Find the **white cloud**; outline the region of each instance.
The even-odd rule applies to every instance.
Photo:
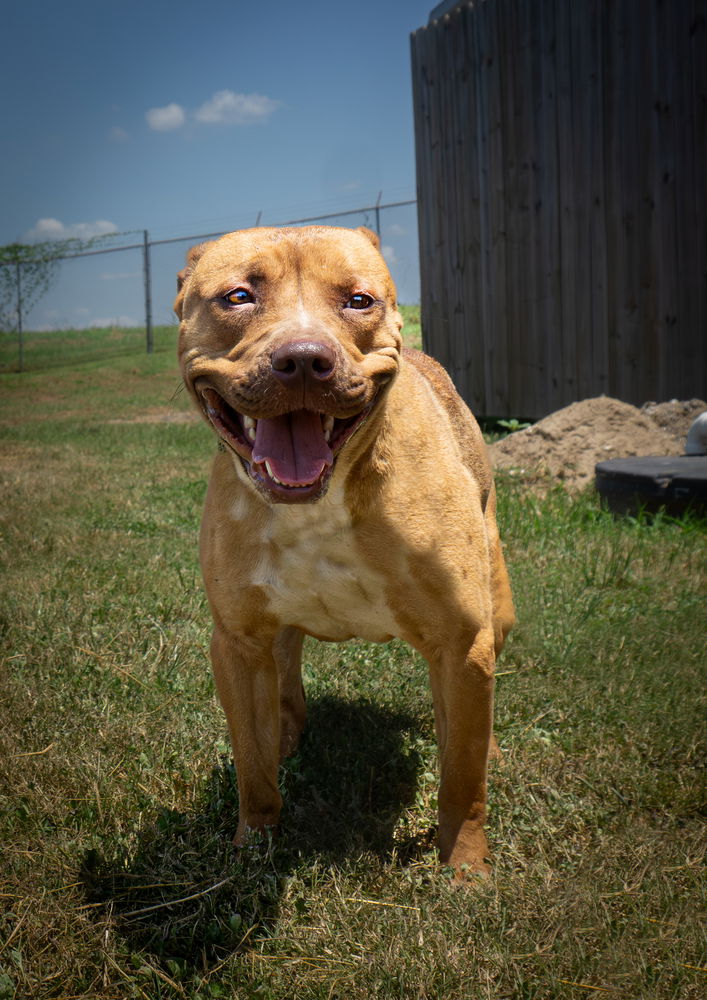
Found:
[[[72,238],[87,240],[97,236],[118,233],[118,227],[113,223],[107,220],[96,220],[92,222],[75,223],[67,225],[54,218],[42,218],[24,235],[23,239],[28,242],[37,241],[62,240]]]
[[[126,315],[119,315],[111,317],[94,317],[89,321],[82,323],[82,327],[94,328],[117,327],[132,327],[139,326],[142,324],[133,317]]]
[[[148,124],[153,130],[165,132],[182,128],[191,119],[201,124],[234,125],[247,125],[264,121],[280,106],[281,103],[261,94],[242,94],[227,90],[222,90],[215,93],[193,112],[187,110],[181,105],[173,102],[165,106],[149,109],[145,114]],[[111,135],[114,140],[122,140],[128,136],[121,128],[113,128]]]
[[[393,247],[389,245],[383,245],[381,248],[381,253],[384,258],[389,265],[397,264],[399,260],[397,256]]]
[[[398,237],[406,236],[408,232],[406,228],[396,223],[390,225],[387,229],[387,231],[391,236]]]
[[[74,306],[67,314],[54,309],[46,309],[42,311],[38,320],[32,323],[32,328],[39,332],[49,332],[70,329],[83,329],[113,327],[133,327],[140,326],[144,322],[126,314],[120,314],[110,317],[97,316],[87,306]]]
[[[129,135],[126,130],[125,130],[119,126],[114,126],[109,133],[109,139],[114,142],[123,142],[129,139]]]
[[[156,131],[168,131],[180,128],[186,123],[186,115],[184,110],[181,105],[175,103],[171,103],[163,107],[153,108],[147,111],[145,116],[150,128]]]
[[[244,125],[266,120],[279,106],[278,102],[266,96],[258,94],[241,94],[228,90],[222,90],[214,94],[210,99],[200,106],[194,114],[195,119],[200,123],[209,124]]]

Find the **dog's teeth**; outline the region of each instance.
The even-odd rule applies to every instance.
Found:
[[[244,414],[243,418],[243,422],[247,437],[252,441],[255,441],[257,423],[255,419]]]
[[[269,462],[265,460],[265,467],[269,477],[277,484],[285,486],[285,484],[275,475]]]
[[[323,427],[324,437],[327,442],[330,440],[332,431],[334,426],[334,416],[327,416],[323,418]]]

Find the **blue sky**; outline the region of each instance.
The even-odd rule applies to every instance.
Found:
[[[3,148],[0,160],[0,242],[147,229],[157,239],[253,225],[260,210],[265,223],[371,205],[382,190],[384,202],[415,198],[415,174],[409,34],[426,23],[435,0],[361,0],[357,2],[245,3],[238,0],[152,2],[148,0],[63,0],[24,0],[3,5],[3,56],[0,70]],[[141,257],[135,251],[63,264],[57,283],[30,316],[34,326],[86,325],[96,320],[142,322]],[[403,302],[417,295],[414,208],[383,214],[383,239]],[[170,321],[174,274],[188,245],[155,249],[153,306],[156,322]]]

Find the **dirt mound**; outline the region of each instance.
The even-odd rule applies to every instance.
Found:
[[[580,490],[593,480],[596,463],[607,459],[634,456],[683,454],[686,432],[696,414],[707,408],[707,403],[697,400],[647,404],[641,409],[609,397],[603,396],[574,403],[548,416],[531,427],[514,433],[490,446],[489,450],[494,466],[542,483],[559,481],[571,491]]]
[[[692,423],[699,414],[707,411],[707,402],[694,398],[686,401],[674,400],[660,403],[648,402],[641,407],[641,411],[649,416],[663,430],[679,439],[683,444]]]

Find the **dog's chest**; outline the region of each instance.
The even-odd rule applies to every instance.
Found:
[[[314,505],[274,506],[263,542],[262,553],[252,582],[265,590],[270,610],[285,625],[293,625],[321,638],[337,641],[358,637],[372,641],[385,641],[397,633],[394,617],[387,606],[383,576],[363,561],[358,551],[350,516],[341,496],[329,495]]]

